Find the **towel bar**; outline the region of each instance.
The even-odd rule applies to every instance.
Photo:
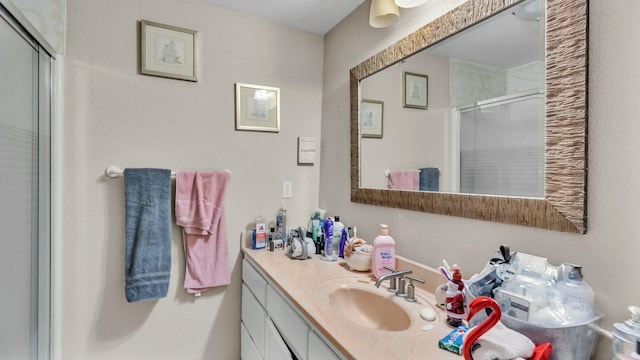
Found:
[[[117,166],[111,166],[107,167],[105,170],[105,174],[110,178],[116,178],[124,175],[124,170]],[[171,170],[171,177],[174,178],[176,177],[176,171]],[[230,170],[224,170],[224,171],[229,173],[230,175],[232,174]]]

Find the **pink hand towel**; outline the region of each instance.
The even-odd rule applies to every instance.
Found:
[[[178,172],[176,178],[176,224],[182,227],[186,266],[184,286],[189,293],[198,293],[216,286],[226,285],[230,283],[230,268],[228,255],[227,236],[224,209],[224,194],[231,175],[227,172]]]
[[[408,170],[389,170],[389,188],[399,190],[419,190],[419,177],[420,171],[416,169],[412,169]]]

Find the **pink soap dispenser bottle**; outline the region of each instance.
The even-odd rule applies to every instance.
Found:
[[[372,262],[373,274],[377,278],[390,272],[383,267],[386,267],[396,269],[395,241],[389,234],[388,226],[384,224],[381,224],[381,234],[375,238],[373,245],[374,249]]]

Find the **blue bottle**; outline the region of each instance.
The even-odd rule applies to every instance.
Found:
[[[341,239],[339,245],[339,256],[340,258],[344,258],[344,249],[346,245],[348,236],[348,230],[345,228],[342,229]]]
[[[324,259],[328,261],[337,261],[333,253],[333,236],[330,234],[333,234],[333,219],[330,217],[325,220],[324,225],[325,240],[324,249]]]

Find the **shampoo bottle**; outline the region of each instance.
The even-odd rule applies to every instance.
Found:
[[[390,272],[384,268],[385,266],[389,268],[396,269],[395,241],[389,234],[388,226],[384,224],[381,224],[381,234],[375,238],[373,245],[374,246],[372,263],[373,273],[376,278]]]

